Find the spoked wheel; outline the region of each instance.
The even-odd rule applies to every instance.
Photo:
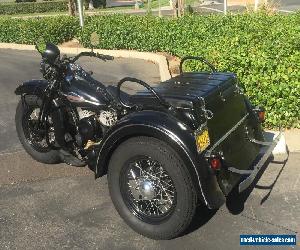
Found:
[[[38,127],[38,120],[40,111],[39,107],[28,106],[23,114],[22,125],[25,137],[34,149],[39,152],[48,152],[52,149],[49,145],[47,141],[46,136],[48,136],[49,142],[50,143],[54,143],[55,141],[54,130],[51,118],[49,118],[47,125],[48,129],[46,132],[44,127],[42,129]],[[48,135],[45,134],[48,133]]]
[[[194,214],[196,205],[196,194],[188,171],[177,153],[165,143],[156,139],[147,137],[136,137],[128,140],[121,144],[115,151],[112,156],[109,164],[108,175],[109,188],[112,200],[117,210],[123,219],[137,232],[153,239],[171,239],[183,233],[189,225]]]
[[[176,190],[173,181],[169,175],[159,162],[153,160],[149,157],[143,156],[139,156],[129,160],[124,168],[122,168],[121,179],[121,190],[123,198],[126,204],[131,211],[133,213],[143,221],[151,223],[157,223],[167,219],[175,207],[176,199]]]
[[[58,151],[53,149],[47,142],[46,137],[46,132],[38,128],[38,118],[40,110],[39,102],[40,103],[39,97],[32,96],[26,100],[26,105],[20,101],[17,107],[15,119],[16,127],[19,139],[27,153],[31,155],[34,159],[40,162],[49,164],[62,162]],[[54,143],[55,139],[54,134],[54,130],[51,124],[53,122],[49,118],[47,133],[48,133],[49,143]]]

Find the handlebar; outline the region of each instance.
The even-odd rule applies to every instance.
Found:
[[[80,53],[74,57],[72,58],[66,57],[68,56],[63,55],[60,60],[56,60],[55,63],[51,64],[47,63],[47,61],[42,57],[41,63],[40,66],[40,70],[42,73],[45,79],[50,80],[57,78],[63,77],[66,71],[68,63],[75,63],[80,57],[84,56],[95,57],[100,59],[104,61],[108,60],[112,60],[115,58],[114,57],[93,52],[93,51],[87,52],[89,51],[85,51]]]
[[[107,55],[105,55],[93,52],[94,51],[89,51],[91,52],[82,52],[80,53],[69,61],[72,63],[73,63],[77,61],[80,57],[85,56],[95,57],[100,59],[104,61],[109,60],[114,60],[114,57]]]

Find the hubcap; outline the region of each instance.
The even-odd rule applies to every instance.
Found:
[[[121,176],[121,191],[125,202],[130,210],[143,221],[147,220],[151,222],[160,221],[168,217],[174,209],[176,201],[176,190],[173,181],[167,172],[160,163],[146,156],[142,156],[131,160],[126,164],[124,172]]]
[[[150,200],[154,198],[156,194],[155,191],[154,186],[150,181],[146,180],[147,181],[142,182],[140,186],[141,193],[143,201],[144,200],[148,200],[146,199]]]

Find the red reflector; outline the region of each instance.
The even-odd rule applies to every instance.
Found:
[[[213,158],[212,160],[211,158],[210,164],[212,169],[216,170],[220,169],[221,165],[221,160],[218,158]]]
[[[259,111],[258,113],[259,119],[262,123],[265,119],[265,111]]]

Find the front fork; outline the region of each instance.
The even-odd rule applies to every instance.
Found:
[[[50,90],[45,89],[45,93],[41,96],[37,96],[36,103],[40,110],[38,116],[37,122],[33,127],[33,133],[37,136],[38,136],[36,139],[45,137],[48,146],[56,149],[55,145],[52,143],[50,143],[49,134],[49,116],[51,113],[53,95]],[[23,94],[21,97],[22,105],[28,108],[30,106],[27,102],[30,95],[28,96],[27,94]],[[52,115],[51,118],[52,120]]]

